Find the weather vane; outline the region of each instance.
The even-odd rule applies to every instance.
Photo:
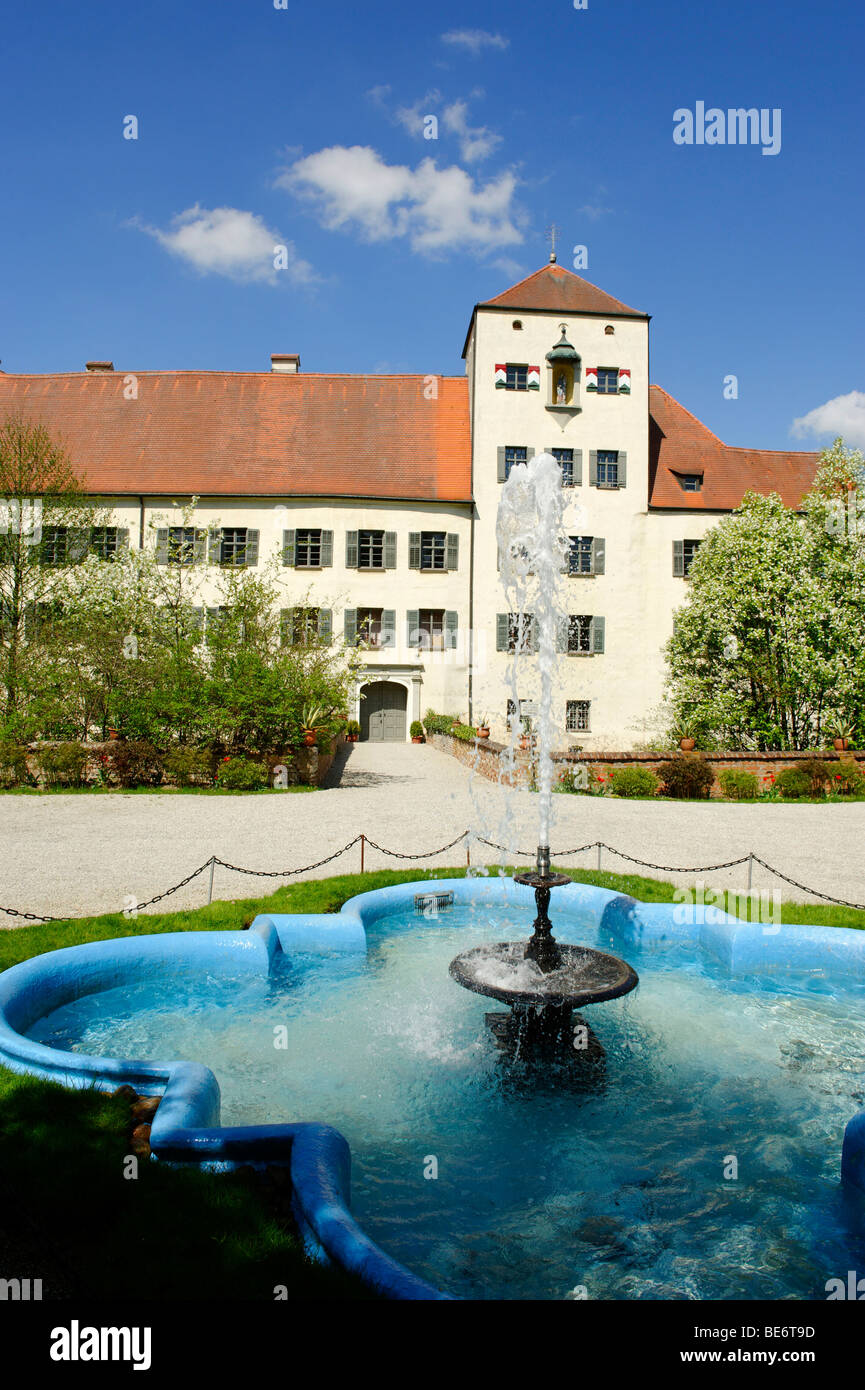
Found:
[[[557,234],[561,229],[553,222],[547,230],[547,234],[550,238],[551,246],[550,263],[556,263],[557,258],[555,249]]]

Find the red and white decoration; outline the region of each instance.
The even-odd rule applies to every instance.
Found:
[[[495,385],[496,389],[502,388],[506,388],[507,379],[506,364],[495,364]]]
[[[597,367],[587,367],[585,374],[585,389],[588,391],[597,391],[598,387],[597,371]]]
[[[617,387],[619,393],[630,393],[631,387],[631,374],[630,369],[620,368],[618,372],[618,380]]]
[[[529,365],[527,369],[527,389],[532,390],[540,390],[540,365]]]

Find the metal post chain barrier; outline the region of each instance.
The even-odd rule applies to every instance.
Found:
[[[434,850],[416,853],[406,853],[382,847],[362,833],[328,856],[303,867],[284,870],[254,870],[233,864],[214,855],[172,887],[146,901],[124,910],[124,915],[133,915],[173,895],[210,867],[208,903],[212,903],[214,870],[216,865],[232,872],[263,878],[286,878],[310,872],[336,860],[359,843],[361,848],[361,872],[365,872],[365,849],[367,845],[385,856],[406,861],[429,859],[444,853],[467,839],[466,856],[467,867],[471,868],[471,840],[503,853],[532,860],[536,851],[524,851],[494,842],[467,829],[448,843]],[[602,850],[638,866],[665,873],[692,874],[715,872],[748,863],[748,893],[752,890],[753,864],[757,863],[768,872],[800,891],[829,903],[865,912],[865,904],[838,898],[803,884],[772,866],[753,852],[722,863],[699,866],[672,866],[639,859],[600,841],[594,841],[572,849],[551,852],[554,860],[576,855],[592,849],[597,849],[597,865],[600,870]],[[0,913],[32,922],[61,922],[73,919],[0,906]]]

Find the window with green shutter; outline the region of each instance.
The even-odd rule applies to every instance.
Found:
[[[346,551],[345,564],[347,568],[358,568],[359,562],[359,532],[355,530],[346,532]]]
[[[357,642],[357,609],[346,609],[344,612],[344,643],[348,646],[354,646]]]
[[[396,610],[383,610],[381,621],[381,634],[379,644],[381,648],[392,649],[396,647]]]
[[[445,623],[444,643],[446,649],[455,650],[458,645],[458,612],[454,610],[446,610],[444,616]]]
[[[361,530],[356,533],[357,539],[357,556],[356,567],[360,569],[380,569],[385,568],[385,534],[383,530]]]
[[[295,529],[284,529],[283,534],[282,560],[283,566],[294,567],[295,563],[295,547],[296,533]]]
[[[701,543],[698,539],[685,540],[673,542],[673,576],[678,577],[688,577],[694,559]]]
[[[447,571],[452,572],[457,571],[459,566],[459,535],[454,533],[447,533],[447,539],[446,562]]]

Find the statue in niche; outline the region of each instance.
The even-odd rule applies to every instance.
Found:
[[[558,375],[556,387],[556,403],[561,405],[566,403],[566,375],[562,372]]]

